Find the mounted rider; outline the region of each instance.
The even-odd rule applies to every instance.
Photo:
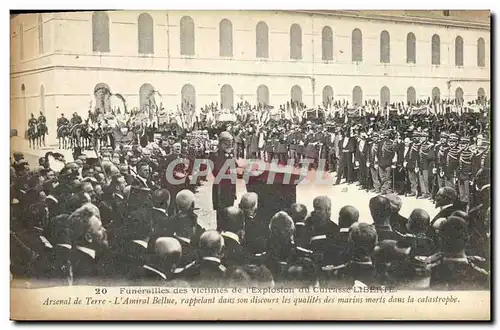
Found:
[[[61,113],[61,117],[57,119],[57,126],[58,128],[62,126],[67,125],[69,124],[69,120],[65,117],[64,118],[64,113]]]
[[[83,122],[82,118],[79,116],[77,112],[74,112],[72,117],[71,120],[71,125],[75,125],[80,124]]]
[[[28,122],[28,125],[29,127],[34,126],[36,127],[38,123],[37,119],[35,118],[33,113],[31,113],[31,117]]]
[[[40,112],[40,116],[38,118],[38,123],[40,123],[46,125],[46,118],[43,114],[41,110]]]

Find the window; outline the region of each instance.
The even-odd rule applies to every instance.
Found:
[[[108,15],[104,12],[92,12],[92,25],[93,47],[93,52],[110,52],[109,35],[110,35],[109,30],[109,19]]]
[[[384,30],[384,31],[381,32],[380,37],[380,62],[383,63],[390,63],[390,36],[388,32]]]
[[[464,45],[463,40],[461,36],[457,36],[455,40],[455,66],[463,66],[464,59],[463,58],[463,49]]]
[[[297,60],[302,59],[302,33],[300,25],[296,24],[293,24],[290,29],[290,59],[294,59]]]
[[[329,26],[325,26],[322,31],[322,60],[327,61],[329,60],[333,60],[333,34],[332,30]]]
[[[390,102],[390,91],[388,87],[385,86],[381,88],[380,95],[380,105],[383,107],[389,106]]]
[[[455,92],[455,98],[460,104],[464,101],[463,100],[464,93],[462,88],[458,87]]]
[[[191,56],[195,55],[195,31],[194,22],[192,18],[188,16],[183,16],[180,22],[180,43],[181,55]]]
[[[363,50],[362,43],[362,34],[361,30],[357,29],[354,29],[352,33],[352,61],[355,62],[361,62],[362,60],[362,54]]]
[[[406,40],[407,46],[407,63],[416,63],[416,38],[414,34],[410,32],[407,36],[407,42]]]
[[[362,89],[358,86],[356,86],[353,88],[353,92],[352,101],[353,105],[361,106],[363,101]]]
[[[416,101],[416,92],[414,88],[415,87],[409,87],[407,90],[407,103],[410,104],[414,104]]]
[[[181,98],[182,110],[194,108],[196,107],[196,94],[195,89],[192,85],[188,84],[187,84],[182,87],[181,94]]]
[[[268,58],[269,56],[269,48],[268,31],[268,27],[266,23],[261,21],[257,24],[256,29],[256,57],[259,58]]]
[[[139,91],[140,105],[140,109],[144,109],[144,107],[148,107],[152,105],[151,101],[154,97],[154,88],[151,84],[147,83],[146,83],[141,86]]]
[[[24,32],[23,25],[21,24],[19,24],[19,55],[21,60],[24,60]]]
[[[440,91],[438,87],[434,87],[432,90],[432,101],[434,101],[438,102],[440,99]]]
[[[334,93],[333,92],[333,88],[330,86],[328,85],[323,88],[323,94],[322,92],[323,100],[323,104],[326,108],[327,107],[333,102],[333,97]]]
[[[478,99],[479,98],[484,98],[485,96],[485,92],[483,88],[479,88],[477,92]]]
[[[96,103],[96,108],[97,108],[104,112],[105,111],[109,111],[111,106],[110,104],[110,100],[111,92],[110,88],[107,84],[103,83],[98,83],[94,88],[94,95]]]
[[[39,54],[43,54],[44,50],[43,43],[43,18],[42,14],[39,14],[38,17],[38,38]]]
[[[221,96],[221,103],[222,109],[229,109],[233,108],[234,104],[234,93],[233,89],[231,85],[225,84],[227,85],[223,85],[220,92]]]
[[[293,101],[302,102],[302,90],[300,86],[296,85],[294,85],[291,90],[291,100]]]
[[[440,39],[439,35],[435,34],[432,38],[432,65],[440,65]]]
[[[219,28],[219,39],[220,57],[233,57],[233,40],[232,25],[231,21],[227,20],[228,19],[224,19],[220,21]]]
[[[479,38],[477,42],[477,66],[480,67],[484,67],[485,65],[485,42],[483,38]]]
[[[443,10],[443,15],[447,17],[450,15],[450,11],[448,10]]]
[[[45,113],[45,90],[43,85],[41,85],[40,88],[40,110],[44,115]]]
[[[154,26],[152,17],[146,13],[142,13],[138,19],[138,43],[139,47],[138,50],[139,54],[154,54]]]
[[[260,85],[257,90],[257,101],[259,105],[264,105],[262,106],[269,105],[269,90],[267,86],[265,85]]]

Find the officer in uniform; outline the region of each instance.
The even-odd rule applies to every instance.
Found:
[[[369,146],[366,140],[367,135],[363,132],[358,136],[357,146],[355,154],[355,166],[359,167],[359,183],[360,189],[368,190],[369,186],[368,180],[369,180],[368,170],[367,163],[368,150]]]
[[[458,173],[458,179],[459,195],[461,202],[469,203],[470,185],[472,178],[472,161],[473,153],[471,149],[470,140],[468,137],[464,137],[460,138],[461,150],[459,158],[459,163],[457,171]]]
[[[64,118],[64,113],[61,113],[61,117],[57,119],[57,126],[58,128],[65,125],[68,125],[69,123],[68,119],[65,116]]]
[[[370,172],[373,185],[373,189],[371,191],[378,193],[380,193],[380,181],[378,171],[378,161],[380,141],[379,138],[378,133],[373,132],[371,136],[371,140],[369,141],[368,148],[368,154],[367,167]]]
[[[403,166],[406,170],[407,174],[410,184],[410,192],[407,196],[417,197],[418,191],[418,170],[420,142],[420,133],[416,132],[413,135],[413,142],[407,146],[405,143],[404,159]]]
[[[379,152],[379,168],[378,170],[381,183],[381,194],[388,194],[392,192],[393,188],[392,167],[396,160],[396,151],[393,132],[389,132],[389,134],[382,141]]]
[[[440,143],[436,147],[436,153],[437,157],[436,161],[437,173],[438,178],[437,181],[439,189],[445,186],[445,172],[446,160],[449,149],[448,140],[448,133],[442,132],[440,138]]]
[[[452,132],[449,136],[449,147],[448,152],[446,158],[446,165],[444,169],[445,183],[446,186],[455,189],[457,178],[457,170],[459,166],[460,146],[458,142],[458,135]]]
[[[431,191],[429,185],[430,177],[434,168],[435,156],[433,145],[429,140],[426,132],[422,133],[420,150],[419,151],[419,179],[421,192],[421,196],[418,198],[426,199],[424,198],[431,199]]]
[[[336,185],[340,184],[340,181],[346,172],[346,183],[353,183],[353,157],[356,150],[356,139],[352,136],[351,131],[349,127],[346,127],[343,139],[339,141],[341,154],[339,164],[339,169],[337,174],[337,178],[335,184]]]

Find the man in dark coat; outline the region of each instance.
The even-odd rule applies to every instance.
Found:
[[[212,171],[214,182],[212,186],[212,199],[213,209],[217,211],[217,227],[220,231],[221,212],[225,207],[233,206],[236,199],[236,161],[232,153],[233,147],[233,138],[229,132],[222,132],[219,137],[219,149],[212,159],[213,165],[214,167]],[[224,173],[221,172],[223,169]]]
[[[222,262],[226,267],[246,264],[249,258],[244,249],[241,242],[244,237],[244,228],[245,230],[244,216],[243,212],[237,207],[231,206],[224,209],[222,212],[223,221],[221,223],[221,235],[223,236],[225,244],[224,249],[224,256]]]

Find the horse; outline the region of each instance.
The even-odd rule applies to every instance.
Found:
[[[37,125],[33,124],[30,124],[28,128],[27,135],[29,142],[29,147],[35,149],[38,136],[37,129]]]
[[[37,126],[37,144],[39,147],[43,143],[44,148],[46,146],[45,141],[45,135],[48,135],[48,129],[46,124],[42,122],[39,122]]]
[[[63,125],[57,128],[57,136],[59,143],[59,149],[66,149],[69,147],[70,131],[70,126],[68,125]]]

